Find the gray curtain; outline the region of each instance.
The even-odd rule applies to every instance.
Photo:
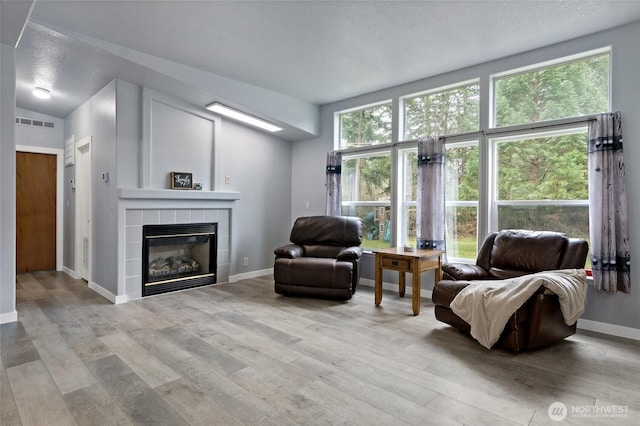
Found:
[[[599,115],[589,124],[588,169],[589,191],[589,211],[591,258],[594,286],[598,291],[615,292],[620,291],[630,293],[630,263],[627,202],[625,187],[625,168],[623,158],[623,149],[620,112]]]
[[[418,141],[418,168],[417,177],[418,181],[417,196],[417,249],[428,249],[445,250],[445,168],[444,139],[433,136]]]
[[[334,151],[327,153],[326,176],[326,194],[325,198],[326,202],[325,214],[329,216],[341,216],[341,153]]]

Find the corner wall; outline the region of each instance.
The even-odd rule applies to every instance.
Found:
[[[124,267],[123,240],[117,210],[131,204],[131,200],[120,197],[121,190],[141,189],[168,190],[150,185],[153,174],[176,170],[173,158],[163,157],[152,165],[147,151],[151,145],[155,149],[166,145],[167,134],[160,135],[158,140],[153,141],[153,135],[146,134],[145,123],[150,124],[145,108],[145,88],[120,80],[114,80],[65,119],[65,141],[73,136],[76,143],[86,137],[92,136],[93,168],[92,184],[94,221],[93,230],[92,288],[97,289],[115,301],[126,300],[132,286],[130,280],[123,286],[121,277],[128,277]],[[201,160],[183,164],[188,169],[179,171],[196,171],[194,177],[196,181],[213,166],[209,190],[222,192],[239,193],[239,200],[233,204],[234,218],[229,230],[231,238],[227,271],[230,281],[270,273],[273,266],[273,249],[287,242],[291,223],[291,142],[215,115],[215,145],[212,166],[207,166],[205,173]],[[74,178],[75,167],[66,167],[65,172],[65,232],[64,265],[68,272],[73,272],[75,265],[74,241],[75,237],[75,193],[67,183]],[[212,114],[200,106],[187,104],[181,100],[157,92],[153,95],[178,108],[173,113],[171,107],[163,110],[162,119],[184,124],[184,111],[192,111],[197,114]],[[174,135],[176,149],[190,147],[189,151],[197,150],[194,139],[208,141],[207,134],[200,132],[185,145]],[[195,201],[188,205],[167,199],[162,207],[176,210],[197,208]],[[101,182],[100,175],[104,170],[110,174],[109,182]]]
[[[116,184],[117,180],[116,163],[116,84],[115,79],[102,89],[86,102],[66,117],[64,127],[64,140],[73,137],[76,143],[88,137],[92,137],[91,150],[92,171],[91,182],[92,203],[91,242],[91,282],[116,294],[117,290],[117,281],[115,272],[117,267],[117,203]],[[69,183],[75,176],[75,165],[65,168],[64,189],[65,206],[64,211],[64,250],[63,263],[65,268],[79,276],[79,271],[76,270],[75,247],[75,213],[76,193]],[[106,183],[100,179],[103,172],[109,173],[109,179]]]
[[[0,102],[0,258],[0,323],[17,321],[17,314],[15,306],[16,285],[15,252],[15,218],[15,201],[16,197],[15,188],[15,125],[14,121],[15,113],[15,49],[4,44],[0,44]]]

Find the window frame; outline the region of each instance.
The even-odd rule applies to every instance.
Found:
[[[392,99],[387,99],[367,104],[334,112],[334,149],[341,151],[346,151],[360,149],[368,149],[374,147],[379,147],[393,143],[393,116],[394,112]],[[341,147],[342,135],[342,116],[351,113],[387,104],[391,105],[391,115],[392,123],[390,135],[390,142],[386,143],[374,144],[357,147],[349,147],[343,148]]]
[[[478,151],[478,201],[447,201],[447,206],[472,207],[477,208],[477,233],[476,254],[485,235],[497,229],[498,209],[500,205],[588,205],[588,200],[520,200],[496,200],[496,176],[497,170],[494,140],[499,140],[511,137],[516,138],[534,134],[571,129],[583,128],[594,115],[573,117],[497,127],[495,123],[496,117],[496,100],[495,91],[496,79],[588,59],[597,56],[608,55],[609,69],[609,109],[611,108],[612,98],[613,55],[611,45],[520,67],[469,79],[417,92],[334,112],[334,148],[343,153],[343,160],[355,154],[367,156],[382,152],[389,152],[391,156],[391,190],[390,205],[393,223],[390,246],[399,246],[406,243],[408,228],[408,209],[417,204],[417,200],[406,201],[405,197],[407,184],[405,177],[404,157],[407,152],[417,152],[417,139],[396,141],[396,138],[405,138],[406,100],[414,98],[474,84],[479,84],[479,130],[439,136],[444,137],[446,145],[477,141]],[[341,137],[341,128],[340,115],[388,103],[392,108],[391,143],[340,149]],[[457,259],[452,257],[448,260],[472,262],[476,259]]]
[[[397,213],[394,207],[394,189],[395,185],[393,184],[394,178],[394,173],[398,170],[394,166],[395,160],[394,143],[385,143],[371,146],[350,148],[339,150],[342,154],[342,161],[360,158],[367,158],[389,154],[391,166],[390,173],[390,197],[388,202],[376,201],[341,201],[341,212],[344,206],[352,207],[365,206],[369,205],[372,206],[385,205],[390,207],[391,217],[394,218]],[[395,230],[396,226],[392,226],[390,242],[389,248],[394,245],[395,237]],[[367,252],[374,247],[362,246]]]
[[[474,78],[421,91],[405,95],[399,97],[400,106],[399,111],[400,118],[398,122],[399,129],[398,133],[400,140],[406,142],[415,141],[415,139],[407,138],[406,129],[407,101],[420,97],[431,95],[475,84],[478,85],[478,94],[479,98],[478,105],[478,129],[457,133],[455,135],[460,134],[475,133],[480,131],[482,127],[482,122],[481,113],[482,105],[481,91],[482,83],[479,77]],[[440,136],[448,136],[446,135],[437,135]]]
[[[593,115],[570,117],[513,125],[496,126],[497,117],[496,94],[496,80],[507,77],[520,75],[530,72],[567,64],[578,62],[600,56],[608,55],[609,59],[609,84],[608,88],[609,96],[608,112],[612,109],[612,78],[612,46],[606,46],[599,48],[560,57],[508,70],[490,74],[489,77],[489,88],[488,129],[505,129],[506,132],[510,127],[526,126],[535,123],[552,123],[556,121],[573,120],[580,118],[586,119]]]

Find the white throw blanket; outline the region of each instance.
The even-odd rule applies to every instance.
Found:
[[[504,280],[498,280],[476,281],[459,292],[450,305],[454,313],[471,325],[472,336],[487,348],[491,348],[498,340],[510,316],[532,296],[540,286],[544,286],[559,297],[562,314],[567,325],[573,325],[582,314],[586,304],[587,286],[586,275],[584,269],[568,269],[564,270],[547,271]]]

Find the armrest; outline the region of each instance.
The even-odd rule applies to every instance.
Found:
[[[489,279],[490,277],[489,273],[485,269],[478,265],[461,263],[450,263],[442,265],[443,277],[450,280],[476,280]]]
[[[355,260],[359,259],[362,255],[363,251],[362,247],[358,246],[353,246],[351,247],[346,247],[339,252],[337,256],[337,260]]]
[[[284,246],[279,247],[274,250],[275,257],[295,258],[304,256],[304,250],[302,246],[295,244],[289,244]]]

